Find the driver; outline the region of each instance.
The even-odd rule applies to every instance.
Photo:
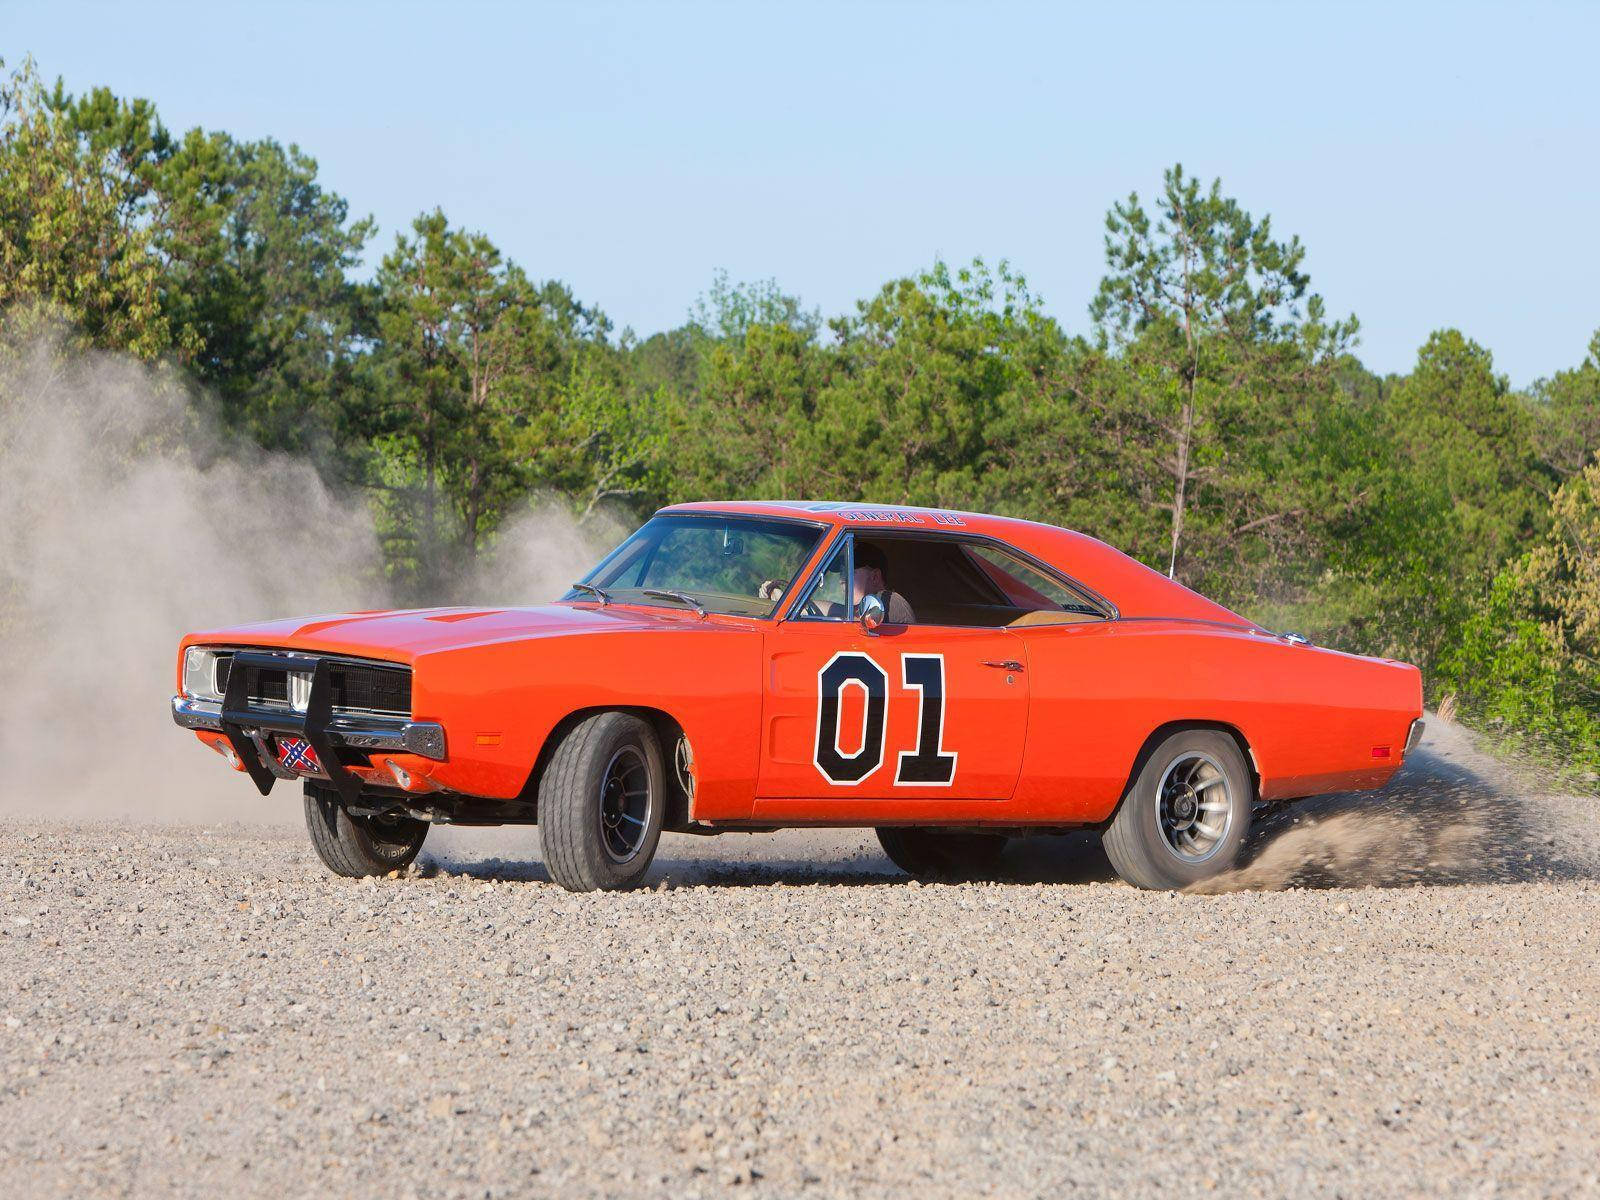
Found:
[[[853,601],[858,607],[867,595],[875,595],[885,607],[885,624],[902,625],[915,623],[915,614],[908,601],[899,593],[889,588],[886,579],[886,560],[881,548],[857,541],[854,548]],[[843,617],[845,613],[840,611],[829,615]]]
[[[858,607],[867,595],[874,595],[883,603],[885,611],[885,623],[899,625],[916,623],[914,610],[903,596],[888,587],[886,579],[886,560],[880,548],[857,540],[854,547],[853,603]],[[768,580],[761,583],[758,594],[761,598],[776,601],[783,596],[784,586],[781,581]],[[844,604],[831,603],[826,606],[826,616],[832,619],[843,619],[847,615]]]

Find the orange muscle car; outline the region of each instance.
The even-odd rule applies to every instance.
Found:
[[[181,642],[173,717],[268,793],[277,779],[303,781],[306,820],[319,857],[341,875],[387,873],[413,860],[431,823],[538,824],[550,874],[571,890],[628,887],[644,877],[662,831],[704,833],[807,825],[874,826],[890,859],[913,874],[977,874],[993,867],[1008,837],[1096,827],[1119,875],[1140,887],[1177,888],[1230,867],[1249,829],[1254,804],[1385,784],[1421,734],[1420,674],[1410,665],[1327,650],[1258,626],[1088,536],[1038,523],[962,512],[868,505],[765,502],[675,505],[658,512],[552,606],[365,612],[262,623],[187,635]]]

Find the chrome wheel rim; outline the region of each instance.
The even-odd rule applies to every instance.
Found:
[[[648,765],[642,753],[636,747],[624,746],[612,756],[603,774],[600,788],[599,827],[601,844],[608,857],[615,863],[624,864],[637,857],[643,847],[648,829],[653,799]]]
[[[1184,862],[1203,863],[1218,851],[1231,829],[1234,820],[1232,785],[1220,763],[1210,755],[1196,750],[1181,755],[1168,766],[1158,785],[1159,810],[1158,822],[1164,842],[1172,853]]]

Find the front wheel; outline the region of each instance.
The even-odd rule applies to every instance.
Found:
[[[1007,841],[1005,835],[941,831],[923,827],[890,826],[876,828],[876,834],[887,857],[902,870],[917,877],[954,879],[983,877],[994,874]]]
[[[1137,887],[1156,890],[1180,889],[1224,872],[1234,866],[1250,826],[1254,796],[1253,780],[1236,741],[1217,730],[1191,729],[1170,734],[1146,756],[1103,838],[1106,854],[1120,878]]]
[[[583,719],[566,732],[552,754],[539,784],[538,812],[546,864],[554,881],[569,891],[615,890],[635,886],[647,872],[659,839],[664,814],[665,784],[663,760],[656,734],[647,722],[629,713],[608,711]]]
[[[313,846],[322,862],[337,875],[354,878],[383,875],[405,868],[414,860],[426,837],[429,827],[427,822],[403,816],[357,816],[351,814],[335,792],[309,782],[305,784],[304,801],[305,818]]]

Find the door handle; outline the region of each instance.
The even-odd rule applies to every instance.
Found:
[[[1021,672],[1025,668],[1021,662],[1014,660],[983,660],[982,665],[993,668],[1014,672]]]

